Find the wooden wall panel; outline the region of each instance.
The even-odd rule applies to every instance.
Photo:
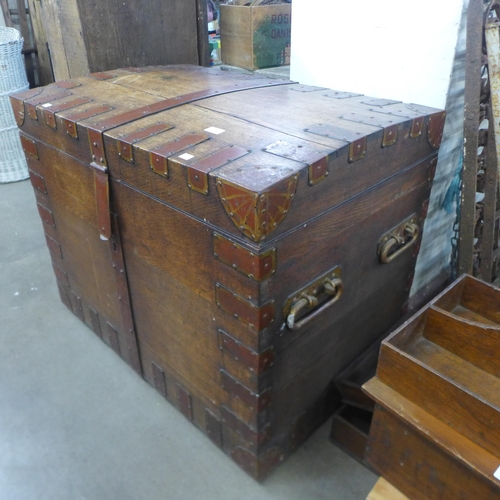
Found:
[[[91,72],[104,71],[121,67],[157,65],[157,64],[198,63],[198,48],[196,0],[143,0],[137,2],[118,0],[78,0],[78,4],[86,49]]]

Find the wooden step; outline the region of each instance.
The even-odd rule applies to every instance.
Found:
[[[377,403],[370,431],[365,461],[406,496],[413,500],[439,500],[474,499],[490,500],[498,499],[500,494],[500,481],[493,476],[500,466],[500,459],[406,398],[402,396],[375,377],[365,385],[364,389]]]
[[[500,457],[500,323],[500,291],[478,280],[466,276],[458,280],[429,305],[399,328],[382,343],[377,370],[377,375],[382,382],[495,455]]]
[[[426,325],[423,334],[425,338],[494,376],[500,379],[500,326],[492,323],[482,323],[461,317],[436,308],[432,307],[428,309]]]
[[[500,326],[500,290],[492,286],[468,275],[464,275],[456,281],[433,301],[432,305],[461,317],[468,318],[474,321],[487,324],[495,324]]]
[[[382,345],[377,371],[377,375],[381,381],[399,393],[494,454],[500,458],[500,380],[422,337],[418,341],[413,343],[404,350],[400,349],[388,342]]]

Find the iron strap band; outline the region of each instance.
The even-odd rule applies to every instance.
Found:
[[[272,81],[266,80],[265,83],[236,84],[222,87],[218,90],[211,88],[206,89],[163,100],[153,104],[144,106],[109,118],[89,128],[102,132],[127,124],[142,118],[186,104],[192,103],[203,99],[240,91],[267,87],[293,84],[295,82],[287,80],[286,81],[280,80]]]

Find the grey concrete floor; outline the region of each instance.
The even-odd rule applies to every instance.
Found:
[[[250,478],[108,348],[103,342],[60,303],[31,186],[28,181],[0,186],[0,500],[96,500],[217,499],[280,500],[315,499],[364,500],[376,481],[376,476],[328,442],[329,422],[320,429],[261,485]]]

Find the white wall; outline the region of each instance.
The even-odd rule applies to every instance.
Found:
[[[453,64],[459,24],[464,0],[421,0],[409,3],[398,0],[359,0],[355,2],[336,0],[292,0],[292,34],[291,79],[307,84],[360,93],[374,97],[387,98],[444,108]]]
[[[2,10],[0,8],[0,26],[5,26],[5,22]]]

